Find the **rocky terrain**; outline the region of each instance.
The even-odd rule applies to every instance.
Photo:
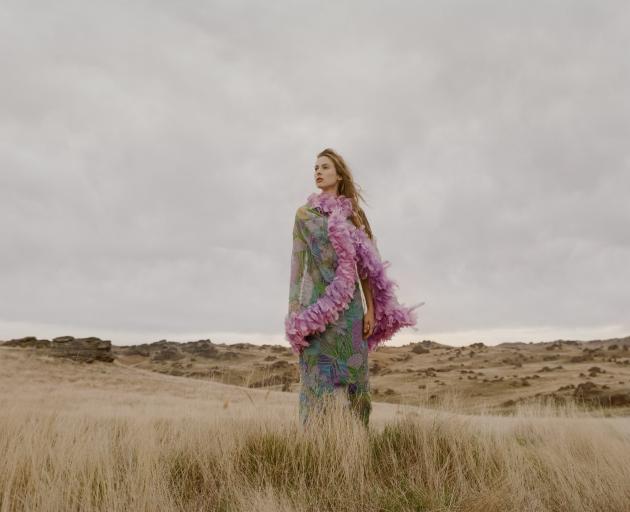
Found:
[[[111,362],[114,361],[115,356],[112,350],[112,345],[110,340],[102,340],[96,337],[80,338],[75,338],[72,336],[65,336],[57,337],[52,340],[41,339],[31,336],[22,338],[9,340],[4,342],[0,341],[0,345],[7,347],[13,347],[34,348],[46,353],[54,357],[60,357],[67,358],[87,363],[91,363],[95,361]]]
[[[504,343],[494,346],[475,343],[461,347],[453,347],[429,340],[425,340],[399,347],[383,346],[369,355],[371,387],[374,401],[411,404],[435,404],[449,396],[458,396],[469,403],[469,413],[483,408],[496,413],[509,410],[520,403],[541,399],[560,403],[571,401],[587,406],[606,407],[615,415],[630,415],[630,336],[625,338],[586,341],[564,340],[536,343]],[[55,357],[67,358],[83,363],[104,362],[139,368],[180,377],[209,380],[251,388],[266,388],[278,391],[298,391],[300,386],[297,359],[288,346],[214,343],[208,339],[182,343],[164,340],[129,346],[117,346],[95,337],[83,338],[63,336],[48,340],[31,337],[2,341],[0,348],[20,347]]]

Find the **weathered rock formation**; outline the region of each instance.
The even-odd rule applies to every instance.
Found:
[[[76,338],[72,336],[63,336],[54,338],[52,341],[45,339],[39,339],[33,336],[30,336],[6,341],[2,345],[4,346],[26,348],[33,348],[44,351],[45,353],[54,357],[61,357],[83,362],[90,363],[97,361],[112,362],[115,358],[111,349],[111,341],[107,340],[102,340],[98,337]]]
[[[175,361],[183,358],[186,356],[177,347],[171,346],[167,346],[155,352],[152,357],[152,361]]]
[[[50,354],[55,357],[63,357],[82,362],[91,363],[95,361],[112,362],[114,359],[111,349],[111,340],[102,340],[98,337],[76,338],[72,336],[62,336],[53,339],[52,341]]]
[[[196,356],[207,358],[216,358],[219,354],[217,347],[209,340],[200,340],[196,342],[189,342],[182,345],[182,350]]]
[[[608,390],[606,386],[599,386],[593,382],[588,381],[578,384],[574,392],[574,397],[579,401],[592,404],[592,405],[611,406],[626,406],[630,405],[630,393],[623,391],[616,391]]]
[[[33,336],[28,336],[26,337],[9,340],[2,343],[3,346],[7,346],[27,348],[50,348],[51,344],[50,340],[44,339],[39,339]]]

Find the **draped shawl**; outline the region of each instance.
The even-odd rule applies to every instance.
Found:
[[[301,307],[291,300],[291,290],[289,310],[285,318],[285,335],[291,346],[294,353],[299,354],[303,348],[309,345],[308,336],[325,330],[328,324],[337,321],[342,311],[347,309],[354,295],[357,275],[362,279],[368,279],[372,291],[375,325],[372,334],[366,339],[369,351],[373,350],[381,343],[390,339],[402,327],[413,326],[417,323],[416,309],[425,303],[422,302],[410,307],[400,304],[396,297],[394,288],[399,285],[387,275],[386,268],[390,266],[390,261],[383,261],[374,243],[366,233],[364,227],[358,228],[348,219],[352,214],[352,201],[346,196],[321,192],[308,195],[307,205],[328,215],[327,234],[337,258],[337,264],[332,281],[328,283],[323,293],[312,303],[305,307]],[[296,285],[295,277],[302,274],[303,258],[298,257],[298,251],[312,237],[308,230],[309,223],[303,222],[298,225],[299,219],[296,213],[292,259],[292,288]],[[305,283],[299,282],[301,288]]]

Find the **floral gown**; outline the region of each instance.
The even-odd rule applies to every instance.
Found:
[[[321,405],[323,394],[332,394],[336,387],[343,386],[348,398],[351,409],[367,427],[372,407],[368,376],[368,344],[363,335],[363,318],[366,304],[357,272],[353,297],[346,309],[340,312],[338,320],[327,325],[325,331],[309,335],[305,338],[310,344],[299,352],[299,365],[301,384],[299,399],[299,414],[302,424],[306,423],[311,412]],[[315,302],[324,292],[328,284],[334,279],[337,262],[337,256],[328,235],[328,215],[306,203],[297,210],[294,223],[289,300],[289,312],[298,311]],[[345,221],[351,223],[350,218]]]

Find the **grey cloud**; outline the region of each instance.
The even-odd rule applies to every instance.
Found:
[[[368,199],[367,212],[403,302],[427,301],[416,336],[472,330],[557,328],[627,334],[630,297],[623,284],[630,278],[629,206],[630,70],[626,55],[630,9],[624,1],[468,2],[461,0],[418,5],[411,2],[350,2],[326,5],[312,2],[112,3],[93,5],[68,1],[36,8],[20,2],[4,2],[0,23],[6,42],[0,56],[6,75],[0,83],[0,226],[3,242],[0,258],[0,340],[4,323],[49,324],[73,325],[98,332],[116,329],[138,332],[233,332],[281,336],[288,289],[290,238],[294,211],[313,190],[312,165],[319,150],[330,145],[345,155]]]

